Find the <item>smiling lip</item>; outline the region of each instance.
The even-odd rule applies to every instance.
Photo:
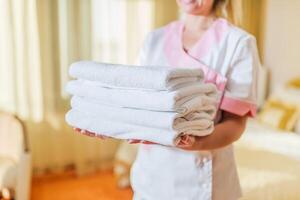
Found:
[[[183,3],[188,4],[194,3],[196,0],[182,0]]]

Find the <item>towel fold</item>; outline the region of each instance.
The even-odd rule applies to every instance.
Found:
[[[163,91],[147,90],[139,89],[141,90],[120,89],[105,87],[100,83],[95,81],[77,80],[73,80],[68,83],[66,87],[67,92],[73,95],[81,96],[93,99],[100,104],[108,104],[113,106],[122,107],[143,109],[147,110],[164,111],[175,111],[184,114],[188,113],[206,105],[217,104],[218,100],[218,93],[215,85],[210,83],[205,83],[201,84],[199,83],[195,84],[172,91]]]
[[[203,136],[203,130],[210,130],[213,126],[213,120],[215,116],[216,111],[216,107],[213,105],[208,105],[199,107],[197,111],[184,115],[174,112],[162,112],[145,110],[139,109],[121,108],[110,106],[100,104],[96,101],[91,100],[91,99],[74,96],[71,100],[71,107],[79,111],[85,112],[106,120],[129,124],[162,129],[176,131],[180,134],[184,135],[193,131],[193,135],[198,136]]]
[[[168,90],[178,88],[182,85],[187,85],[187,84],[203,80],[204,75],[202,70],[198,69],[190,69],[176,68],[155,66],[142,66],[144,67],[136,66],[120,65],[114,64],[98,63],[90,61],[80,61],[71,65],[69,72],[70,75],[75,78],[101,82],[101,83],[116,87],[134,88],[138,88],[160,90]]]
[[[143,126],[135,125],[127,123],[122,123],[115,121],[109,121],[104,115],[103,117],[82,111],[78,111],[77,109],[71,109],[66,115],[66,120],[69,125],[98,134],[104,135],[115,138],[120,139],[132,139],[143,140],[169,146],[173,146],[178,143],[182,135],[175,131],[163,129],[154,128]],[[201,136],[209,135],[214,129],[207,129],[202,131]]]

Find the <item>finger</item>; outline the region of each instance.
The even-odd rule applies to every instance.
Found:
[[[80,133],[87,136],[94,137],[95,135],[95,133],[90,132],[86,130],[80,129],[79,133]]]
[[[181,136],[179,144],[182,145],[191,146],[195,141],[195,140],[194,136],[184,135],[185,136]]]
[[[97,134],[96,133],[85,130],[85,135],[96,137],[97,137]]]
[[[193,136],[186,135],[182,136],[180,141],[176,146],[180,148],[189,148],[193,147],[196,142],[196,140],[194,136]]]
[[[188,145],[189,143],[189,136],[188,135],[185,135],[181,136],[180,144],[184,145]]]
[[[96,137],[104,140],[105,139],[109,138],[109,137],[102,135],[96,135]]]
[[[142,141],[143,144],[158,144],[153,142],[147,141]]]
[[[206,141],[206,137],[205,136],[203,137],[193,137],[195,138],[195,142],[190,146],[186,146],[178,147],[185,150],[195,151],[196,149],[197,151],[202,150],[208,150],[203,148],[205,145]]]
[[[80,132],[82,130],[79,128],[73,127],[73,130],[77,132]]]
[[[127,140],[129,144],[134,144],[141,143],[141,140],[134,139],[130,139],[128,140]]]
[[[81,134],[88,136],[93,137],[97,136],[93,133],[87,132],[85,132]]]

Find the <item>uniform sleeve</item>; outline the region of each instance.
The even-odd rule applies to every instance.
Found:
[[[225,111],[241,116],[247,115],[251,117],[254,117],[256,113],[256,103],[257,81],[257,74],[260,64],[255,37],[249,36],[240,40],[234,52],[228,73],[227,74],[227,80],[228,80],[223,98],[220,107],[221,110]]]
[[[137,58],[135,63],[140,66],[143,65],[145,65],[147,56],[149,49],[152,36],[152,32],[151,32],[149,33],[148,33],[144,40],[142,47],[139,52],[138,58]]]

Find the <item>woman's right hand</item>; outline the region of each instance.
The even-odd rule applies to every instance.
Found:
[[[76,132],[87,136],[101,138],[99,139],[103,139],[112,138],[110,137],[99,134],[94,133],[89,131],[78,128],[73,127],[73,130],[76,131]],[[127,142],[130,144],[157,144],[155,143],[143,140],[132,139],[128,139]]]
[[[159,145],[156,143],[144,140],[133,139],[129,139],[126,141],[130,144],[156,144]]]
[[[100,139],[105,139],[109,138],[109,137],[99,134],[94,133],[89,131],[78,128],[73,127],[75,128],[72,129],[78,133],[88,136],[92,137],[96,137]]]

